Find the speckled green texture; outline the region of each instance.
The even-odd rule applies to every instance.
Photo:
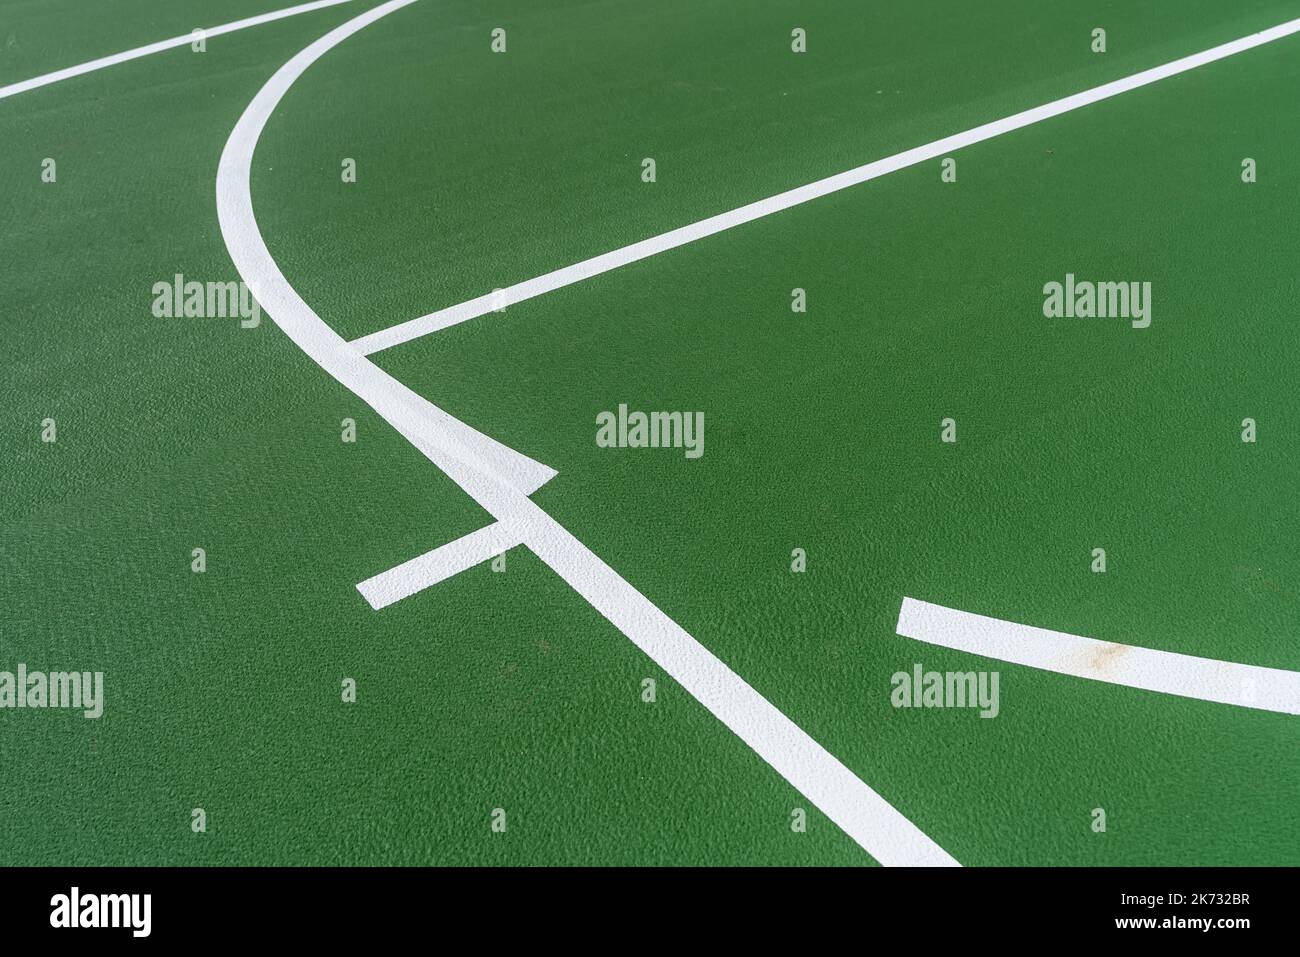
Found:
[[[376,362],[443,409],[560,472],[534,500],[964,864],[1300,864],[1300,725],[1295,717],[1192,701],[990,662],[894,635],[903,595],[1077,634],[1220,659],[1300,670],[1300,408],[1296,327],[1300,38],[1294,37],[959,152],[957,184],[941,184],[937,162],[908,169],[376,355]],[[872,860],[535,558],[516,548],[501,575],[481,566],[376,614],[353,584],[489,521],[472,500],[273,327],[150,316],[152,283],[172,278],[237,279],[216,224],[214,184],[220,150],[248,100],[293,53],[372,4],[352,3],[226,36],[0,101],[0,306],[4,474],[0,532],[0,666],[105,671],[105,717],[0,710],[0,864],[871,864]],[[1293,3],[916,3],[866,10],[861,3],[419,1],[352,36],[307,71],[270,120],[254,161],[253,202],[273,256],[306,300],[345,336],[369,332],[768,195],[1293,18]],[[0,84],[275,7],[277,3],[0,3]],[[918,662],[937,670],[999,669],[1002,714],[891,709],[889,676]],[[1042,284],[1065,276],[1153,282],[1153,325],[1042,318]],[[706,454],[597,448],[594,415],[618,405],[705,412]],[[508,28],[509,53],[488,52],[491,27]],[[791,27],[808,29],[809,53],[789,53]],[[790,832],[792,807],[810,807],[807,834]],[[955,447],[937,441],[944,416],[959,421]],[[358,679],[358,704],[339,702],[342,677]],[[1107,28],[1109,53],[1089,52],[1092,27]],[[1107,548],[1109,572],[1089,573],[1092,547]],[[808,550],[807,574],[789,573],[791,548]],[[58,184],[39,182],[44,156],[58,159]],[[357,419],[358,443],[339,442],[341,418]],[[808,314],[789,312],[794,286],[808,290]],[[209,833],[191,834],[190,809],[207,810]],[[58,443],[39,443],[43,417],[58,420]],[[358,183],[340,183],[341,158],[357,159]],[[659,680],[658,703],[640,702],[642,678]],[[1257,445],[1239,441],[1245,416],[1260,423]],[[657,158],[658,183],[639,182],[644,156]],[[1239,181],[1245,156],[1259,161],[1259,183]],[[209,554],[204,576],[188,570],[194,545]],[[1107,809],[1108,833],[1089,830],[1093,807]],[[494,806],[508,811],[507,833],[489,831]]]

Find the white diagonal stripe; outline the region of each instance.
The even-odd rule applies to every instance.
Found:
[[[0,87],[1,99],[128,61],[190,44],[193,39],[193,32],[96,59],[26,80]],[[209,28],[201,28],[205,37],[209,38],[327,7],[346,3],[352,0],[316,0],[310,2]]]
[[[1051,102],[858,167],[693,223],[505,288],[358,338],[351,342],[362,354],[367,355],[546,293],[841,190],[1051,118],[1300,32],[1300,18],[1254,34]]]
[[[521,543],[519,538],[499,523],[495,522],[462,537],[409,560],[357,584],[357,588],[373,609],[378,610],[492,558]]]
[[[1174,695],[1290,714],[1300,714],[1300,672],[1212,659],[1099,640],[988,617],[906,597],[901,606],[896,630],[899,635],[931,644],[1048,671]]]

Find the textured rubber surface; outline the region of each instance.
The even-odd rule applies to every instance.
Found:
[[[1072,679],[909,642],[893,633],[903,595],[1074,634],[1280,668],[1300,670],[1295,284],[1298,39],[1291,38],[958,153],[958,182],[942,183],[936,163],[909,169],[376,355],[383,369],[474,427],[560,472],[534,500],[964,864],[1297,864],[1297,719]],[[162,54],[0,102],[0,274],[5,284],[0,666],[104,670],[107,702],[99,721],[53,711],[0,711],[0,863],[872,863],[853,842],[810,808],[807,834],[789,828],[799,796],[526,550],[510,551],[503,574],[481,565],[375,613],[354,584],[488,523],[489,517],[266,322],[250,331],[227,319],[154,319],[149,310],[155,281],[237,279],[216,226],[212,184],[223,143],[246,104],[281,63],[368,4],[354,2]],[[420,2],[355,35],[304,74],[272,119],[257,151],[252,194],[271,253],[308,302],[344,335],[357,336],[811,180],[1293,18],[1290,4],[1156,3],[1131,10],[925,2],[863,13],[859,4],[699,3]],[[269,4],[54,4],[0,4],[0,84],[273,7]],[[890,675],[919,663],[938,670],[999,669],[1001,714],[891,708]],[[1041,288],[1065,276],[1153,282],[1153,324],[1043,318]],[[618,407],[704,411],[706,454],[596,447],[594,416]],[[808,54],[790,53],[791,27],[808,29]],[[492,27],[508,28],[508,53],[489,52]],[[939,443],[940,419],[957,419],[959,442]],[[1107,28],[1108,53],[1089,51],[1092,27]],[[58,183],[41,183],[41,158],[58,159]],[[358,680],[358,703],[339,702],[343,677]],[[1259,182],[1241,183],[1241,158],[1258,160]],[[807,289],[808,313],[790,312],[791,288]],[[789,572],[793,547],[808,550],[808,572]],[[1259,442],[1240,442],[1243,417],[1258,420]],[[640,182],[641,158],[657,159],[657,183]],[[356,418],[358,442],[339,442],[342,418]],[[190,573],[192,547],[207,549],[208,571]],[[1095,546],[1108,551],[1106,575],[1088,570]],[[58,442],[39,442],[44,417],[58,420]],[[357,159],[357,183],[340,182],[342,158]],[[208,812],[208,833],[190,832],[193,807]],[[643,678],[660,681],[655,704],[641,702]]]

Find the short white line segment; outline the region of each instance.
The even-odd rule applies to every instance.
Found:
[[[379,610],[403,598],[408,597],[494,557],[522,543],[517,536],[500,523],[494,523],[407,561],[360,583],[356,587],[373,609]]]
[[[526,486],[497,471],[464,435],[465,426],[422,399],[359,354],[320,319],[289,284],[270,255],[257,224],[250,194],[250,166],[260,133],[283,96],[302,73],[324,53],[370,23],[414,1],[390,0],[332,30],[282,66],[252,100],[232,131],[220,160],[216,188],[219,224],[232,260],[268,315],[315,363],[366,402],[494,517],[500,526],[531,550],[678,683],[879,862],[886,865],[957,865],[951,856],[855,774],[653,604],[526,496]]]
[[[896,633],[912,639],[989,658],[1074,676],[1178,696],[1290,714],[1300,714],[1300,672],[1230,662],[1092,639],[975,614],[905,597],[899,615]]]
[[[26,80],[0,87],[0,100],[5,98],[54,83],[159,52],[190,45],[194,37],[193,32],[107,56]],[[201,28],[206,39],[304,13],[349,2],[352,0],[316,0],[310,2],[209,28]]]
[[[355,339],[352,343],[362,354],[368,355],[546,293],[847,188],[1158,81],[1300,32],[1300,18],[1271,28],[1132,75],[920,146],[734,209],[511,286]]]

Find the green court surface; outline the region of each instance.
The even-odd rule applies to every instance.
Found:
[[[1132,687],[1097,663],[1086,678],[914,640],[896,629],[904,597],[1125,647],[1300,672],[1300,337],[1296,336],[1300,33],[956,150],[954,183],[935,157],[374,353],[377,368],[474,429],[557,472],[528,498],[957,862],[967,865],[1300,865],[1300,699],[1274,709]],[[244,29],[5,97],[0,89],[0,239],[4,468],[0,537],[0,670],[103,672],[103,714],[0,706],[0,864],[874,864],[876,856],[719,719],[717,705],[642,649],[527,544],[374,611],[356,584],[494,522],[489,510],[285,335],[275,308],[248,330],[235,318],[155,317],[155,283],[241,280],[217,215],[219,159],[246,107],[296,53],[377,4],[355,0]],[[860,3],[415,0],[347,36],[309,65],[270,114],[251,161],[251,203],[273,262],[321,320],[350,340],[933,141],[1300,18],[1296,3]],[[275,9],[277,0],[0,1],[0,87],[131,48]],[[1044,284],[1080,280],[1150,282],[1150,320],[1045,317]],[[704,449],[601,447],[596,417],[619,408],[703,413]],[[999,710],[895,707],[893,674],[997,671]]]

